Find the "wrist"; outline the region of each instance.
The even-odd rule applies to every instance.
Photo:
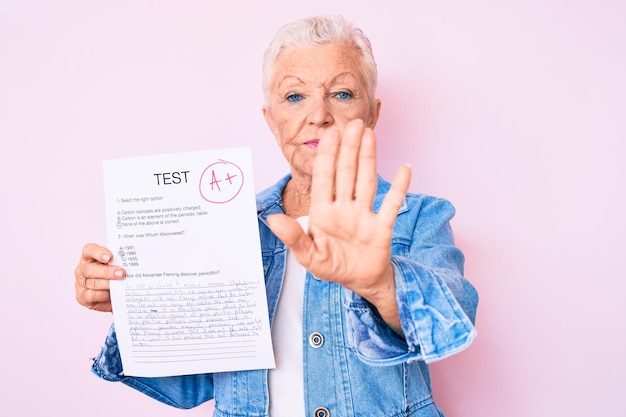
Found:
[[[368,297],[364,297],[377,311],[379,315],[392,329],[398,333],[402,334],[401,324],[395,290],[394,272],[391,263],[389,263],[381,280],[379,285],[371,291]]]

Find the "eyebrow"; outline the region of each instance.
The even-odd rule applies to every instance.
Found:
[[[297,76],[290,75],[286,75],[281,80],[280,79],[276,85],[276,89],[281,88],[284,83],[293,79],[297,81],[297,83],[299,83],[301,84],[305,82]]]
[[[337,75],[330,80],[333,82],[335,82],[339,79],[344,77],[345,76],[352,78],[358,81],[358,77],[356,76],[351,72],[345,72]]]

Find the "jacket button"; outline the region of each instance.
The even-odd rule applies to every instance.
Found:
[[[324,341],[324,339],[321,333],[317,332],[312,332],[309,337],[309,341],[310,345],[314,348],[319,348],[323,345]]]
[[[314,410],[313,415],[315,417],[330,417],[330,413],[328,409],[324,407],[319,407]]]

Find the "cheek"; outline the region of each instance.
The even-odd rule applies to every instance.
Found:
[[[368,104],[363,104],[359,111],[360,115],[360,118],[367,124],[365,125],[369,125],[372,123],[373,119],[373,110],[372,106]]]
[[[277,133],[278,135],[277,140],[279,144],[287,144],[293,140],[297,134],[300,129],[301,124],[298,119],[296,115],[286,115],[286,116],[277,121]]]
[[[276,126],[276,130],[274,133],[276,143],[279,147],[284,148],[286,144],[288,144],[290,140],[291,136],[288,122],[279,122]]]
[[[367,124],[371,123],[372,119],[372,114],[371,107],[367,103],[361,102],[357,103],[353,102],[337,106],[334,110],[335,122],[341,124],[346,123],[351,120],[357,119],[361,119]]]

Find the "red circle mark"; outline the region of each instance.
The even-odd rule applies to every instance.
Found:
[[[242,171],[236,164],[223,160],[220,160],[208,166],[203,172],[200,179],[199,188],[202,198],[211,203],[220,204],[226,203],[234,199],[242,189],[244,181],[244,176]]]

